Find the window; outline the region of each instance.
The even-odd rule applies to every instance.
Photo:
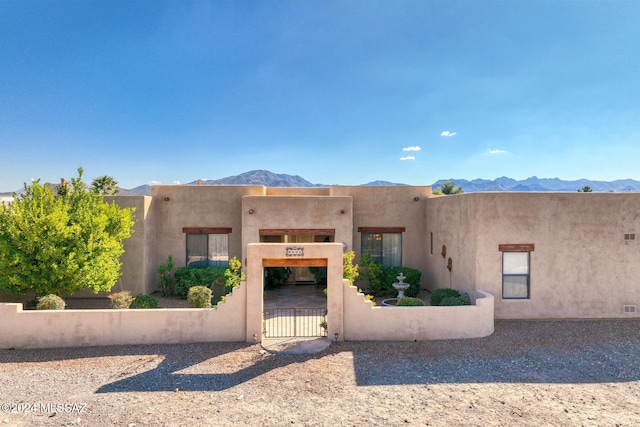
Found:
[[[405,228],[383,229],[372,229],[358,228],[361,233],[361,250],[362,254],[369,253],[375,262],[385,267],[402,266],[402,233]]]
[[[533,244],[529,245],[499,245],[502,252],[502,299],[530,299],[530,252],[533,251]]]
[[[196,229],[187,228],[182,231],[186,233],[186,266],[228,266],[229,259],[228,240],[228,235],[232,229],[204,229],[206,228]]]

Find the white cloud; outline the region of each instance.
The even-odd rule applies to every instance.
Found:
[[[456,132],[444,131],[442,132],[441,132],[440,136],[447,137],[452,137],[458,134]]]
[[[506,150],[496,149],[488,149],[488,152],[491,154],[499,154],[506,153]]]
[[[159,185],[162,183],[159,181],[151,180],[149,184],[152,185]]]
[[[401,150],[405,151],[421,151],[421,147],[419,146],[409,146],[411,147],[406,147]]]
[[[181,182],[177,180],[172,182],[174,183],[172,184],[176,185],[180,185],[181,183]]]
[[[403,161],[410,160],[415,160],[415,156],[404,156],[406,157],[402,157],[399,159]]]

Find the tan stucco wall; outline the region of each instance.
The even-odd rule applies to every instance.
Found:
[[[424,275],[427,288],[432,291],[438,288],[450,287],[473,296],[476,288],[476,219],[475,198],[464,196],[435,197],[427,201],[425,214],[426,222],[426,237],[424,241],[426,266]],[[449,257],[452,261],[452,267],[451,271],[447,268]],[[443,244],[446,248],[446,255],[442,257]],[[433,250],[431,250],[431,232],[433,236]]]
[[[219,303],[217,309],[114,309],[92,310],[22,310],[22,304],[8,303],[0,303],[0,348],[42,348],[142,344],[153,344],[232,341],[241,342],[245,340],[246,318],[246,283],[239,288],[234,289],[224,303]]]
[[[244,196],[242,200],[242,226],[243,232],[242,245],[245,249],[248,244],[260,242],[259,229],[335,229],[334,242],[345,243],[350,251],[352,247],[352,198],[347,196],[271,196],[267,197],[251,196]]]
[[[501,296],[501,254],[498,250],[498,243],[533,243],[536,249],[531,254],[531,299],[525,301],[503,300],[497,297],[496,318],[612,318],[629,316],[623,313],[623,304],[636,305],[640,310],[640,241],[624,242],[624,234],[640,232],[640,194],[598,193],[552,194],[519,193],[515,194],[478,194],[477,217],[477,286]],[[640,315],[637,309],[635,317]]]
[[[495,295],[496,318],[510,319],[575,318],[619,318],[640,316],[640,240],[624,242],[624,233],[637,233],[640,228],[640,194],[627,193],[479,193],[429,199],[427,210],[428,229],[434,229],[436,236],[445,236],[453,242],[447,244],[447,252],[461,256],[475,257],[475,265],[454,261],[453,287],[469,282]],[[498,244],[528,244],[535,244],[530,260],[531,296],[529,300],[502,300],[502,254],[498,249]],[[447,276],[437,272],[430,275],[435,288],[448,287]],[[636,305],[636,314],[623,314],[623,305]],[[456,274],[456,267],[465,270],[460,280]],[[459,255],[467,246],[470,254],[475,250],[475,255]],[[476,240],[467,245],[466,232]],[[455,229],[466,230],[452,236]]]
[[[431,186],[332,186],[331,191],[332,195],[349,195],[353,197],[353,224],[352,235],[353,247],[358,256],[357,260],[361,254],[361,235],[358,231],[358,227],[405,227],[406,231],[402,235],[402,262],[403,266],[419,269],[422,273],[421,286],[426,285],[425,276],[426,265],[425,260],[425,244],[426,240],[424,212],[427,199],[431,194]]]
[[[344,332],[345,340],[356,341],[404,341],[444,339],[478,338],[490,335],[494,332],[494,298],[489,294],[479,290],[475,305],[467,306],[439,307],[390,307],[372,306],[371,302],[365,300],[364,295],[357,293],[357,288],[353,286],[344,286]]]
[[[181,186],[153,186],[151,190],[155,204],[154,208],[156,216],[157,227],[156,232],[156,266],[166,261],[167,256],[172,255],[176,268],[184,266],[186,262],[186,235],[182,231],[184,227],[213,227],[232,228],[232,232],[229,236],[229,257],[237,256],[240,260],[242,253],[242,197],[246,195],[263,195],[266,187],[260,186]]]

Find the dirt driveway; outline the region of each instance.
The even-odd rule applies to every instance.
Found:
[[[640,319],[613,321],[497,321],[495,334],[483,339],[418,342],[357,342],[334,344],[322,353],[311,355],[287,355],[266,353],[260,346],[237,343],[97,347],[42,350],[0,350],[0,425],[15,426],[83,425],[88,426],[208,426],[229,425],[272,426],[457,425],[481,426],[490,425],[634,426],[640,424]]]

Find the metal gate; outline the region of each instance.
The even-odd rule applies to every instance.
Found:
[[[265,338],[306,337],[317,337],[326,336],[326,317],[327,311],[325,307],[300,308],[295,307],[293,308],[272,308],[264,309],[263,316],[263,332]]]

